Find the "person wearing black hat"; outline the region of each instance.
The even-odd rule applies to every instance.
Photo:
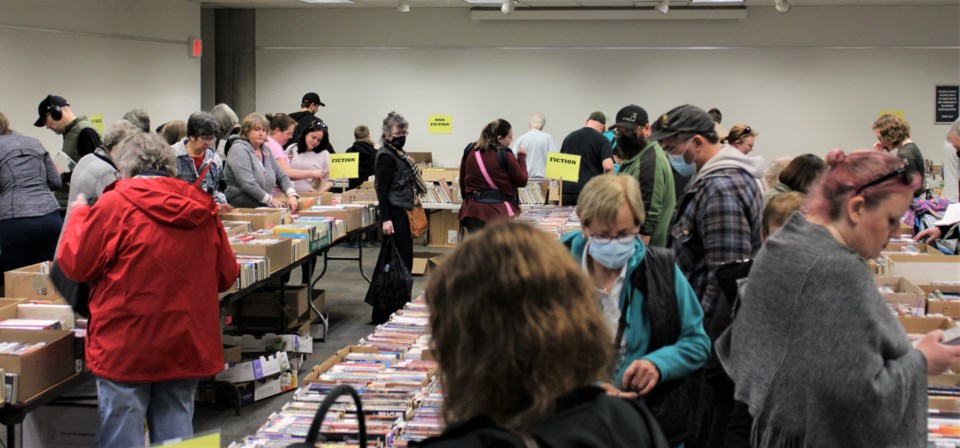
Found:
[[[325,107],[318,94],[314,92],[308,92],[302,98],[300,111],[289,114],[289,117],[294,119],[297,123],[293,135],[289,141],[287,146],[291,145],[299,141],[303,130],[312,123],[320,119],[315,115],[320,107]],[[321,150],[326,150],[331,154],[335,152],[327,139],[324,146]]]
[[[86,116],[77,117],[73,112],[68,101],[60,96],[48,95],[38,105],[38,118],[33,125],[37,127],[45,127],[57,134],[63,136],[63,145],[62,152],[75,163],[79,161],[81,157],[94,152],[95,149],[101,145],[101,137]]]
[[[606,124],[606,118],[604,114],[598,111],[590,114],[584,127],[568,134],[561,146],[560,152],[564,154],[577,155],[581,157],[578,182],[572,182],[564,181],[562,195],[563,205],[576,205],[581,190],[586,183],[595,176],[608,171],[612,171],[614,166],[613,153],[611,142],[604,137],[602,133]]]
[[[705,110],[684,104],[660,116],[653,124],[651,139],[658,141],[676,166],[689,166],[694,173],[679,202],[670,229],[671,243],[679,266],[700,299],[704,314],[704,326],[713,343],[731,323],[732,298],[723,294],[718,273],[721,268],[753,259],[761,245],[761,192],[755,179],[762,173],[763,164],[761,159],[747,156],[735,148],[722,146],[714,122]],[[688,446],[702,447],[723,445],[733,401],[732,384],[713,354],[704,369],[691,376],[688,388],[691,404],[691,433]]]
[[[641,237],[646,244],[658,247],[666,247],[669,233],[670,218],[676,205],[675,183],[669,161],[658,143],[647,138],[652,134],[647,112],[641,106],[629,105],[617,112],[616,122],[613,126],[617,147],[623,157],[618,174],[631,176],[639,180],[645,214],[644,223],[640,230]]]

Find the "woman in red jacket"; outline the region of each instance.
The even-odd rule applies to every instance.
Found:
[[[106,190],[93,207],[87,206],[82,194],[73,205],[71,218],[61,237],[57,260],[66,275],[76,282],[91,282],[90,312],[91,316],[86,342],[86,364],[98,378],[99,412],[98,444],[102,447],[142,447],[144,442],[143,420],[147,420],[152,443],[192,436],[193,399],[198,379],[218,374],[224,367],[218,320],[219,316],[218,292],[231,288],[238,275],[238,266],[211,196],[176,177],[176,154],[156,134],[139,134],[122,143],[118,166],[122,178]]]
[[[509,148],[514,136],[510,123],[502,119],[496,119],[484,128],[478,141],[470,146],[464,153],[460,168],[460,189],[462,193],[463,201],[459,214],[462,225],[472,233],[482,228],[486,223],[509,218],[519,214],[518,188],[526,186],[528,179],[525,148],[519,147],[516,158]]]

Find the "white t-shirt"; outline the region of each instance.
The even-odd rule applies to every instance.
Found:
[[[627,267],[626,264],[622,269],[608,292],[598,289],[603,317],[611,331],[611,342],[615,342],[616,335],[619,325],[619,321],[621,314],[621,310],[619,309],[621,292],[624,286]],[[582,261],[582,267],[585,273],[589,273],[588,264],[591,260],[588,254],[590,245],[589,240],[584,249]],[[619,348],[618,359],[624,356],[626,351],[626,337],[624,337]]]
[[[291,168],[303,170],[314,170],[321,169],[326,170],[329,174],[330,156],[328,151],[325,150],[318,153],[310,151],[295,154],[291,164]],[[327,175],[320,179],[307,179],[294,181],[294,186],[297,192],[307,192],[316,191],[324,181],[328,180],[329,176]]]
[[[545,177],[545,168],[548,152],[560,152],[551,135],[540,130],[535,129],[532,129],[515,140],[511,147],[516,156],[517,148],[524,147],[527,153],[526,163],[529,177]]]

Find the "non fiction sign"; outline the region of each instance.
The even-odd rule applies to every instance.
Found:
[[[452,133],[452,115],[429,115],[429,134],[448,134]]]
[[[578,155],[571,155],[551,152],[547,154],[547,159],[545,177],[553,179],[561,179],[565,181],[578,182],[579,176],[581,157]]]
[[[88,116],[91,123],[98,133],[102,136],[104,132],[103,121],[103,114],[92,114]]]
[[[359,166],[359,153],[350,153],[346,154],[330,154],[330,170],[329,177],[332,179],[349,179],[358,178],[359,174],[358,170]]]
[[[960,109],[958,109],[958,99],[960,99],[960,85],[937,85],[935,92],[935,124],[950,124],[960,118]]]

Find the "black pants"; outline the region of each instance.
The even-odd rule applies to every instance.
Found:
[[[395,233],[384,238],[392,238],[400,256],[404,263],[405,269],[409,272],[412,266],[413,256],[413,242],[410,229],[409,219],[405,210],[397,208],[392,208],[389,218],[392,222]],[[381,309],[373,308],[371,316],[372,322],[376,324],[384,323],[388,320],[390,315],[399,309]]]
[[[485,227],[486,222],[475,218],[471,218],[467,217],[462,219],[461,223],[464,229],[468,231],[471,235],[472,234],[479,231]]]
[[[53,260],[55,253],[62,225],[62,219],[58,210],[49,214],[37,217],[19,218],[0,220],[0,251],[2,255],[0,268],[3,272],[38,263]]]

